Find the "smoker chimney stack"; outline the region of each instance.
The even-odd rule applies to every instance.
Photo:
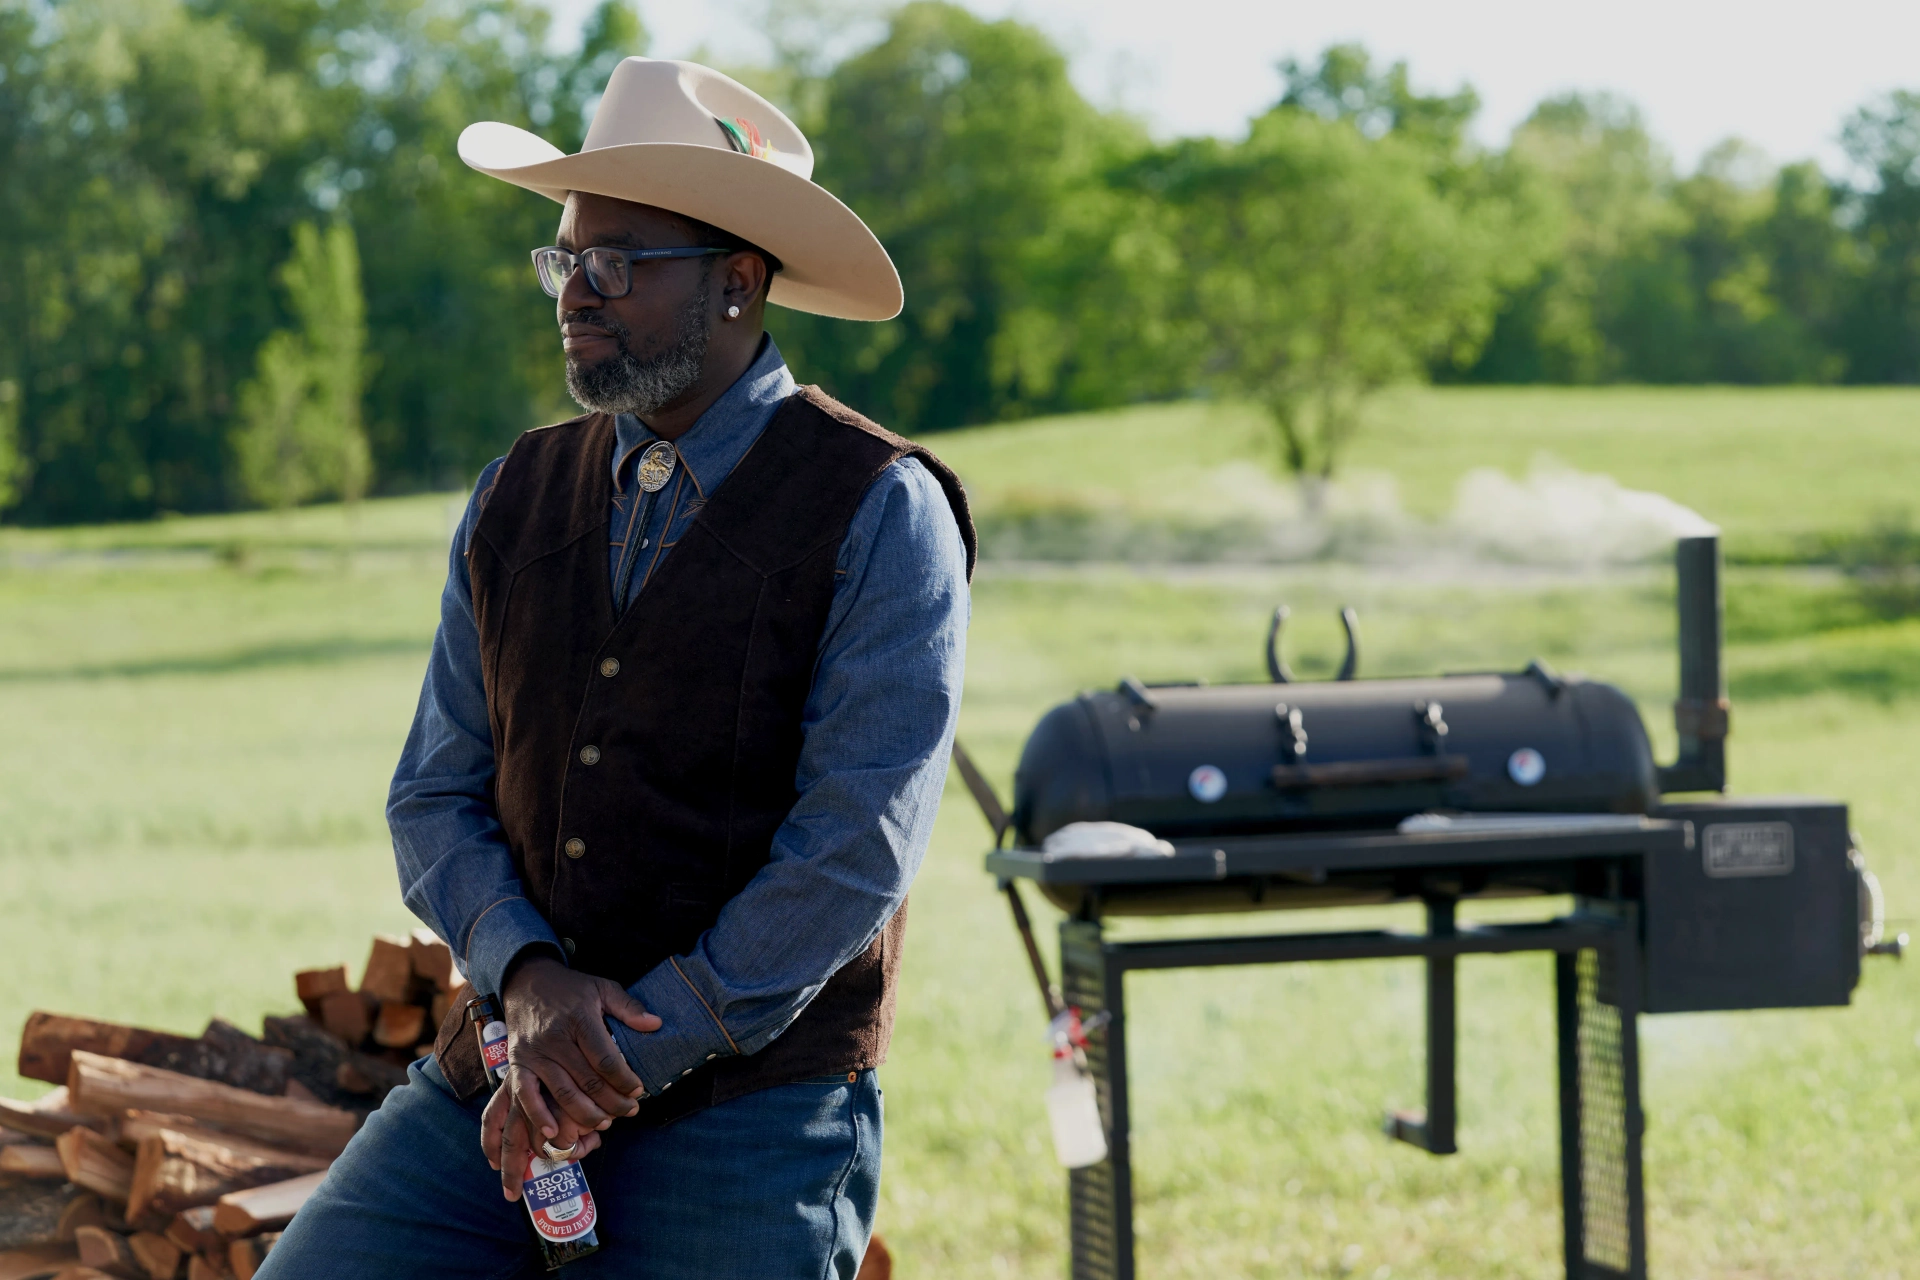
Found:
[[[1679,674],[1679,695],[1674,708],[1680,755],[1674,764],[1658,770],[1662,792],[1725,791],[1725,741],[1729,728],[1729,708],[1722,665],[1722,597],[1720,581],[1721,557],[1717,535],[1685,537],[1676,543]]]

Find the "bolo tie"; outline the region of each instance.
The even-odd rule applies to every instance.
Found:
[[[666,486],[676,467],[677,455],[671,442],[657,440],[642,452],[636,470],[640,491],[640,505],[632,527],[638,531],[641,542],[639,547],[630,546],[622,559],[622,572],[615,590],[615,604],[622,613],[628,602],[628,594],[639,551],[645,549],[646,533],[659,492]]]

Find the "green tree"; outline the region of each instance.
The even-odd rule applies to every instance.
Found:
[[[896,428],[918,430],[981,422],[1052,408],[1116,401],[1180,388],[1191,381],[1176,352],[1158,352],[1151,336],[1165,328],[1153,288],[1129,289],[1130,274],[1168,268],[1151,215],[1105,182],[1104,172],[1146,145],[1137,128],[1093,110],[1072,87],[1061,52],[1037,31],[1012,21],[985,22],[954,5],[921,1],[893,13],[884,41],[836,66],[824,83],[815,134],[818,179],[867,219],[902,273],[907,309],[898,320],[869,326],[776,313],[771,327],[798,369]]]
[[[1508,153],[1511,162],[1537,175],[1545,195],[1545,222],[1553,228],[1551,249],[1541,259],[1541,270],[1514,289],[1505,301],[1492,334],[1469,378],[1499,382],[1596,382],[1617,376],[1621,360],[1608,341],[1603,317],[1635,283],[1618,274],[1619,264],[1645,252],[1675,220],[1665,192],[1671,179],[1670,163],[1648,134],[1640,114],[1631,105],[1608,95],[1571,94],[1545,100],[1514,133]]]
[[[1667,271],[1691,291],[1685,305],[1692,323],[1686,363],[1665,380],[1764,383],[1833,381],[1841,371],[1842,359],[1826,345],[1818,300],[1812,295],[1810,275],[1816,271],[1832,282],[1839,269],[1832,252],[1838,232],[1830,202],[1804,184],[1804,168],[1776,171],[1766,157],[1747,144],[1732,139],[1708,151],[1694,174],[1676,185],[1674,198],[1683,226],[1670,248],[1679,258]],[[1797,283],[1796,306],[1784,301],[1782,289]],[[1653,381],[1654,360],[1644,356],[1639,363]],[[1623,342],[1631,324],[1621,324]]]
[[[360,414],[364,384],[366,329],[359,260],[353,231],[342,221],[321,232],[308,222],[295,227],[293,254],[280,272],[298,328],[272,333],[259,350],[257,376],[240,392],[242,427],[235,433],[235,450],[247,496],[262,505],[284,508],[328,496],[354,501],[365,494],[372,468]]]
[[[1227,389],[1263,404],[1276,425],[1286,466],[1302,478],[1328,478],[1358,424],[1366,397],[1393,382],[1420,377],[1432,362],[1468,363],[1487,334],[1504,286],[1532,267],[1523,209],[1490,181],[1453,183],[1441,177],[1456,164],[1450,149],[1437,148],[1432,135],[1403,136],[1391,127],[1372,137],[1355,114],[1327,115],[1284,104],[1255,121],[1246,142],[1192,141],[1176,145],[1141,166],[1138,180],[1181,210],[1180,240],[1188,249],[1194,304],[1208,335],[1212,376]]]
[[[138,516],[159,510],[215,507],[229,501],[225,438],[237,386],[249,373],[260,337],[278,320],[267,274],[283,251],[286,214],[305,203],[292,179],[292,156],[306,128],[297,80],[274,72],[256,47],[221,20],[199,16],[171,0],[74,0],[51,7],[5,6],[0,15],[0,211],[0,380],[16,388],[9,412],[25,469],[14,467],[15,518],[34,522]]]
[[[457,6],[418,0],[206,0],[307,85],[314,126],[298,180],[307,203],[303,215],[345,213],[359,230],[370,346],[380,358],[368,382],[364,410],[368,437],[382,485],[399,489],[463,485],[522,430],[570,413],[551,303],[533,281],[527,254],[552,239],[559,211],[551,201],[469,171],[456,157],[455,141],[466,124],[490,118],[530,128],[569,152],[579,147],[589,111],[617,58],[646,52],[647,38],[631,4],[607,0],[589,17],[580,48],[552,50],[549,12],[531,0],[490,0]]]
[[[1842,136],[1849,158],[1869,175],[1868,186],[1858,196],[1858,230],[1865,267],[1858,298],[1847,320],[1848,346],[1853,356],[1849,376],[1858,381],[1920,383],[1920,91],[1897,91],[1858,111],[1846,124]]]
[[[1406,62],[1395,62],[1383,72],[1375,72],[1370,55],[1362,45],[1348,43],[1328,47],[1317,65],[1309,66],[1289,57],[1278,65],[1285,86],[1280,105],[1303,110],[1326,119],[1351,121],[1365,136],[1377,138],[1393,132],[1402,139],[1430,148],[1435,156],[1449,162],[1463,156],[1466,131],[1480,104],[1476,92],[1464,86],[1452,95],[1424,95],[1413,90]]]

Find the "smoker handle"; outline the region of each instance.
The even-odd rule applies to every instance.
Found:
[[[951,755],[964,783],[992,828],[995,849],[999,848],[1008,829],[1011,825],[1011,820],[992,787],[957,737],[953,743]]]
[[[1416,782],[1448,782],[1466,777],[1470,770],[1468,758],[1460,755],[1444,755],[1379,760],[1274,766],[1269,780],[1276,789],[1287,790]]]

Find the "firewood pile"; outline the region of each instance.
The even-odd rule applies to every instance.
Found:
[[[389,1089],[405,1082],[407,1063],[427,1052],[444,1012],[467,999],[445,944],[423,929],[408,938],[377,937],[357,990],[349,985],[345,966],[297,973],[294,984],[305,1014],[266,1018],[259,1038],[216,1018],[199,1038],[41,1012],[30,1015],[21,1039],[18,1074],[59,1086],[33,1104],[0,1099],[0,1280],[121,1278],[125,1280],[248,1280],[358,1127]]]

